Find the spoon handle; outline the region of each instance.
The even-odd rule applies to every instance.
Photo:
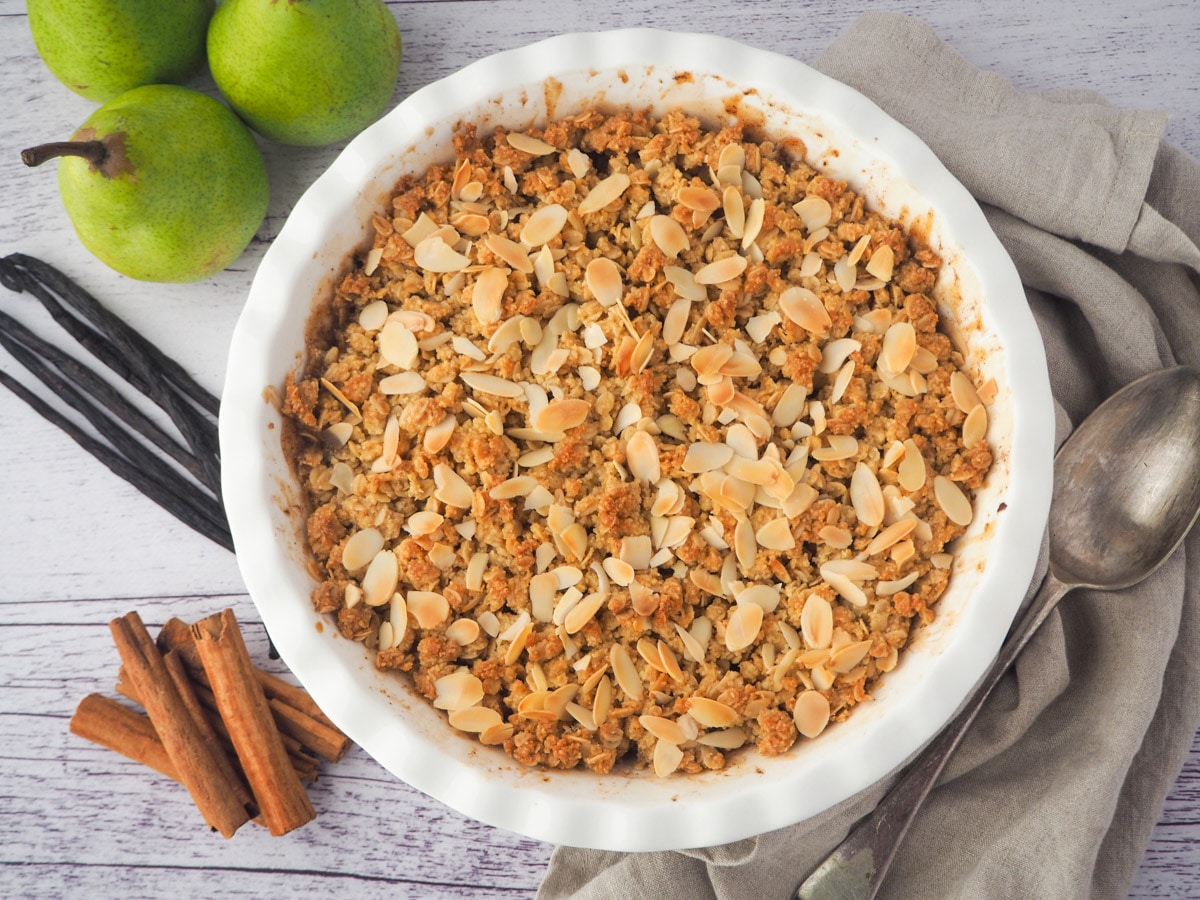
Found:
[[[989,695],[1060,599],[1073,587],[1048,574],[1027,610],[1004,643],[995,661],[960,712],[896,782],[874,810],[858,822],[843,841],[803,883],[798,890],[799,900],[868,900],[875,897],[898,848],[917,812]]]

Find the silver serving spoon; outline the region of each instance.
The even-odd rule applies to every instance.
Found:
[[[1075,587],[1117,591],[1141,581],[1162,564],[1181,542],[1200,514],[1200,372],[1187,366],[1157,371],[1132,382],[1095,409],[1061,447],[1055,458],[1049,541],[1050,568],[1044,582],[965,707],[898,780],[874,810],[856,824],[844,841],[800,886],[799,900],[864,900],[875,896],[913,818],[985,701],[1057,602]]]

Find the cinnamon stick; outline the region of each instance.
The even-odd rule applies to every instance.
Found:
[[[148,717],[100,694],[90,694],[81,701],[70,721],[70,732],[149,767],[175,781],[180,782],[180,777]]]
[[[254,675],[262,688],[275,714],[276,722],[281,731],[292,736],[304,746],[327,761],[336,762],[343,757],[351,745],[350,739],[339,730],[305,691],[268,672],[254,668]],[[158,638],[158,645],[163,652],[172,651],[179,653],[195,680],[206,687],[208,682],[195,647],[191,627],[178,618],[172,618],[162,625]]]
[[[273,835],[282,835],[312,820],[316,815],[305,790],[290,762],[267,700],[259,684],[232,610],[227,609],[192,626],[196,648],[212,689],[220,713],[265,822]]]
[[[218,762],[180,696],[158,650],[137,613],[131,612],[110,622],[110,628],[130,682],[139,695],[151,722],[182,782],[207,823],[227,838],[252,817],[237,797],[237,791]]]
[[[219,738],[221,745],[228,754],[232,754],[232,760],[236,762],[236,754],[228,731],[217,709],[215,699],[211,691],[207,686],[193,682],[193,690],[202,708],[206,721]],[[281,737],[293,767],[301,781],[307,784],[316,781],[319,774],[320,760],[306,752],[300,742],[288,735],[281,733]],[[130,683],[122,666],[115,687],[115,691],[135,703],[141,704],[140,696]]]
[[[252,817],[259,815],[254,799],[214,729],[205,710],[197,697],[185,666],[178,654],[170,652],[162,656],[167,670],[183,702],[224,776],[234,788],[237,801],[245,807]]]

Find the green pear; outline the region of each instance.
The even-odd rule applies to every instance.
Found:
[[[93,101],[105,102],[132,88],[151,83],[182,83],[196,73],[204,63],[206,30],[215,6],[214,0],[28,0],[28,18],[37,49],[51,72],[72,90]]]
[[[149,85],[130,90],[96,110],[68,142],[42,145],[22,152],[23,161],[32,166],[59,157],[59,185],[66,210],[83,244],[103,262],[124,275],[146,281],[181,282],[206,278],[227,266],[242,253],[264,219],[268,202],[268,181],[265,163],[252,135],[226,106],[210,97],[187,88],[170,85]]]
[[[389,103],[396,87],[401,54],[401,36],[393,15],[381,0],[224,0],[210,23],[207,43],[209,64],[214,80],[235,111],[257,132],[268,139],[290,144],[320,146],[352,137],[380,116]]]

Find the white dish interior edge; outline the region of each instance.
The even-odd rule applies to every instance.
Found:
[[[791,59],[716,37],[641,29],[561,36],[481,60],[415,93],[353,141],[301,199],[260,265],[231,345],[220,424],[225,502],[245,583],[284,661],[341,728],[393,774],[469,817],[540,840],[608,850],[648,851],[715,845],[764,833],[814,816],[881,779],[913,754],[945,724],[995,656],[1031,578],[1051,495],[1052,409],[1042,346],[1015,270],[972,198],[918,139],[858,93]],[[310,605],[312,587],[299,539],[298,494],[279,446],[278,387],[300,359],[306,321],[315,300],[330,288],[348,253],[368,241],[369,220],[400,176],[450,159],[450,135],[459,122],[504,123],[511,129],[546,121],[550,78],[562,86],[551,114],[569,114],[588,101],[666,109],[682,105],[712,122],[725,118],[721,102],[733,97],[742,114],[761,115],[766,133],[802,136],[812,165],[849,182],[888,214],[925,228],[947,265],[937,292],[944,312],[951,316],[977,382],[994,376],[1000,388],[989,429],[997,458],[934,625],[923,629],[874,696],[845,723],[775,759],[743,752],[725,771],[663,780],[644,773],[612,776],[526,769],[500,751],[454,733],[443,717],[393,675],[376,672],[363,645],[343,639]]]

